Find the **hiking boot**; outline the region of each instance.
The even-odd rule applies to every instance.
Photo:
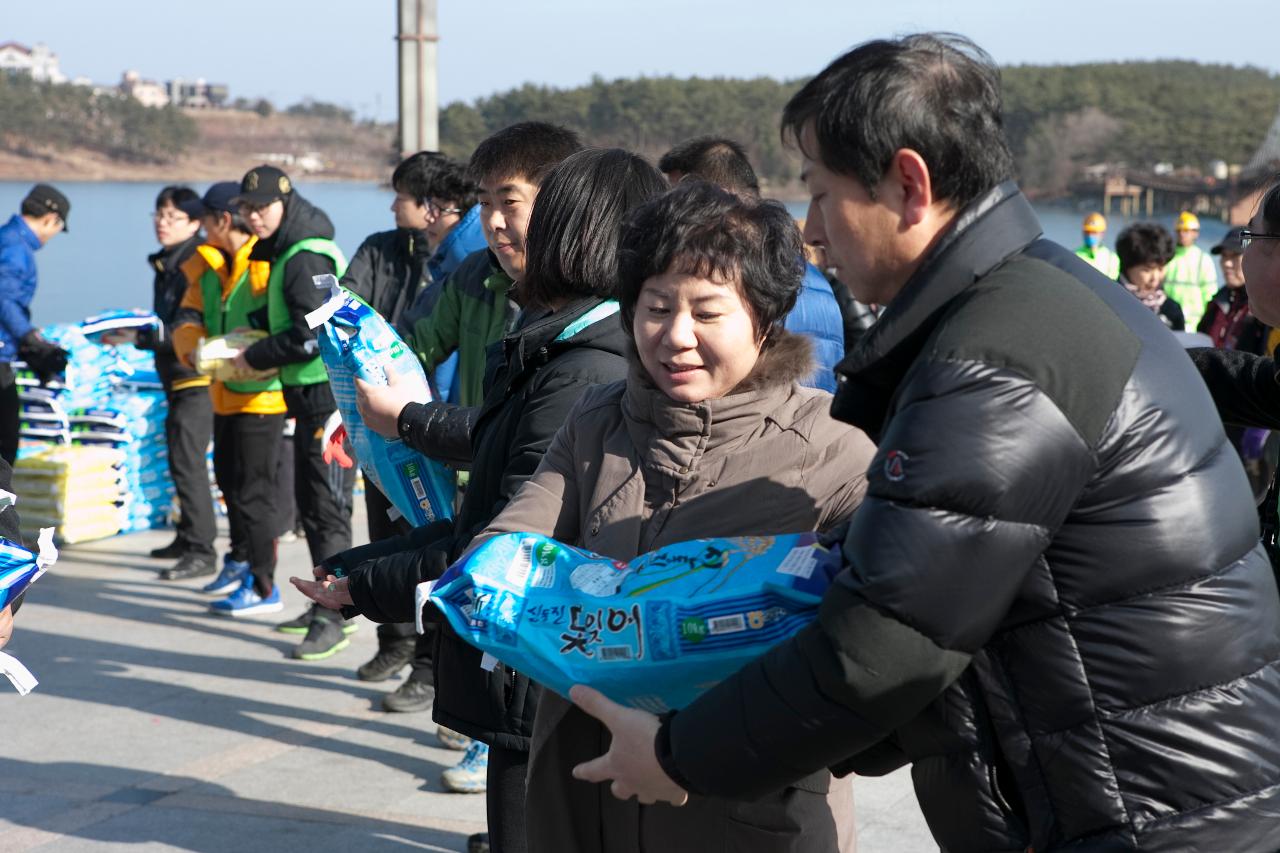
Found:
[[[241,587],[225,599],[213,602],[208,607],[213,614],[235,617],[242,617],[282,611],[283,607],[278,586],[273,586],[270,595],[263,597],[254,589],[254,578],[250,575],[244,578]]]
[[[490,853],[489,833],[478,833],[469,836],[467,840],[467,853]]]
[[[180,539],[176,538],[167,545],[153,549],[149,553],[149,557],[157,559],[177,559],[183,556],[186,552],[186,546]]]
[[[185,553],[174,566],[164,569],[159,574],[160,580],[168,581],[179,580],[214,574],[216,570],[214,556],[205,554]]]
[[[444,748],[457,751],[464,751],[468,749],[472,743],[472,739],[453,730],[443,726],[438,725],[436,735],[440,745]]]
[[[432,685],[411,678],[405,680],[395,691],[383,697],[382,706],[385,711],[405,713],[423,711],[429,709],[432,705],[435,691]]]
[[[487,784],[487,772],[489,749],[487,745],[479,741],[473,741],[460,762],[456,765],[442,772],[441,779],[443,786],[450,791],[460,793],[485,793]]]
[[[324,659],[347,647],[350,642],[342,628],[342,620],[336,615],[332,618],[318,613],[311,619],[305,639],[291,652],[293,658],[308,661]]]
[[[223,595],[238,589],[245,579],[250,576],[250,563],[233,560],[229,554],[224,557],[222,569],[214,580],[202,588],[203,593],[215,595]]]
[[[359,680],[370,682],[378,682],[386,680],[397,673],[412,661],[415,653],[416,639],[411,637],[381,646],[375,656],[356,670],[356,675]]]

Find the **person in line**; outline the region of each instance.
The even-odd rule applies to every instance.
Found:
[[[1174,250],[1174,240],[1165,228],[1155,223],[1137,223],[1124,229],[1117,238],[1116,249],[1120,266],[1119,283],[1160,318],[1166,327],[1174,331],[1185,331],[1186,325],[1183,310],[1179,303],[1168,296],[1164,288],[1167,264]]]
[[[609,752],[574,769],[576,776],[642,802],[684,802],[690,793],[750,799],[826,767],[875,775],[911,763],[919,802],[938,845],[946,850],[1165,849],[1271,850],[1280,836],[1280,600],[1262,547],[1246,479],[1191,362],[1153,314],[1062,247],[1043,239],[1033,209],[1011,180],[1013,161],[1003,134],[999,73],[987,55],[961,37],[929,34],[865,43],[834,61],[791,98],[783,124],[798,140],[811,201],[805,237],[821,244],[859,300],[887,306],[876,325],[843,363],[832,414],[861,426],[878,442],[867,491],[842,545],[847,568],[827,591],[816,622],[664,719],[622,707],[581,685],[570,691],[578,704],[611,729]],[[1266,277],[1245,251],[1246,282]],[[1203,507],[1215,509],[1213,530],[1201,525]]]
[[[342,285],[363,299],[406,337],[405,319],[417,296],[437,280],[451,275],[466,255],[484,246],[476,204],[476,187],[467,178],[465,166],[436,152],[423,151],[404,159],[393,172],[391,182],[395,195],[391,208],[397,228],[369,235],[360,246],[342,278]],[[430,655],[432,637],[419,638],[412,622],[378,625],[378,652],[355,671],[360,680],[374,682],[385,681],[412,664],[410,676],[394,691],[383,698],[383,709],[394,711],[420,711],[429,708],[433,691]],[[373,483],[365,481],[365,503],[370,542],[376,542],[409,532],[405,521],[390,519],[391,503]],[[276,627],[280,630],[306,632],[314,609],[298,619]],[[426,366],[429,374],[437,365]]]
[[[18,455],[21,408],[13,361],[23,361],[42,383],[51,381],[65,370],[68,354],[63,348],[45,338],[31,323],[30,307],[38,282],[34,253],[67,228],[70,202],[63,193],[48,184],[36,184],[21,202],[20,209],[0,229],[0,457],[12,465]]]
[[[1266,355],[1270,328],[1255,317],[1250,308],[1242,266],[1244,228],[1232,228],[1209,253],[1218,257],[1224,286],[1208,305],[1197,330],[1209,336],[1216,348]],[[1275,474],[1275,451],[1267,452],[1271,431],[1266,429],[1228,426],[1227,435],[1240,455],[1255,495],[1260,502],[1266,493]]]
[[[282,384],[278,376],[213,381],[209,389],[214,422],[214,471],[227,508],[230,542],[220,576],[202,589],[209,594],[226,594],[236,589],[244,576],[272,577],[276,566],[279,526],[275,481],[286,410]],[[201,338],[218,336],[239,328],[253,328],[267,308],[270,263],[250,258],[258,241],[233,201],[240,191],[240,183],[228,181],[212,184],[202,199],[205,212],[201,222],[207,239],[182,268],[189,282],[173,320],[173,350],[180,363],[193,368],[195,349]]]
[[[1167,265],[1165,277],[1165,292],[1180,305],[1188,327],[1193,329],[1197,327],[1206,305],[1214,296],[1218,289],[1215,266],[1211,257],[1196,245],[1200,232],[1199,218],[1189,211],[1183,211],[1177,219],[1175,228],[1177,243],[1174,253]]]
[[[482,202],[505,213],[506,221],[529,218],[526,238],[498,226],[495,255],[516,280],[516,295],[523,308],[521,322],[493,351],[494,363],[486,378],[484,402],[475,416],[469,447],[418,447],[431,456],[469,454],[472,476],[452,530],[420,528],[409,540],[365,546],[320,569],[330,576],[339,564],[354,578],[350,592],[327,593],[317,581],[292,580],[305,594],[327,606],[345,606],[378,622],[414,619],[413,580],[439,577],[533,474],[570,411],[591,386],[626,378],[628,340],[617,317],[617,238],[625,214],[668,189],[662,174],[639,156],[618,149],[584,150],[564,159],[545,176],[522,171],[541,186],[516,177],[515,165],[500,186],[482,184]],[[489,745],[487,796],[489,843],[493,853],[526,850],[525,780],[530,739],[541,687],[507,666],[481,669],[481,653],[443,624],[437,630],[435,720]],[[561,130],[557,147],[578,142],[575,135]]]
[[[217,530],[206,459],[214,425],[209,388],[210,380],[176,357],[172,336],[176,314],[190,283],[182,268],[196,253],[204,210],[199,194],[187,186],[167,186],[157,195],[152,219],[156,238],[161,248],[146,259],[154,272],[153,308],[160,325],[139,330],[134,337],[136,347],[154,352],[156,369],[166,394],[165,428],[169,470],[179,507],[174,541],[150,552],[153,558],[178,559],[174,565],[159,572],[161,580],[178,580],[216,573],[214,542]]]
[[[785,328],[804,276],[801,235],[784,206],[686,179],[674,191],[635,210],[624,228],[619,249],[619,297],[623,327],[635,345],[627,380],[590,390],[568,417],[534,475],[472,545],[496,534],[529,530],[623,562],[668,544],[702,538],[830,530],[850,517],[861,499],[875,447],[862,432],[829,417],[830,394],[801,385],[812,369],[812,340]],[[544,690],[537,709],[529,768],[527,821],[532,851],[701,851],[714,848],[748,851],[845,850],[852,838],[851,780],[834,782],[826,768],[747,803],[695,796],[682,808],[617,801],[599,788],[573,780],[572,767],[595,756],[608,735],[601,724],[558,695]]]
[[[1080,257],[1109,278],[1118,279],[1120,273],[1118,256],[1104,245],[1104,241],[1107,229],[1107,221],[1101,213],[1093,212],[1085,217],[1082,224],[1083,238],[1082,245],[1075,250],[1075,254]]]
[[[785,326],[788,330],[809,336],[813,344],[815,356],[814,373],[802,379],[806,384],[832,393],[836,387],[834,367],[844,356],[846,348],[845,328],[846,322],[845,309],[856,310],[849,300],[841,300],[832,284],[817,266],[806,263],[803,281],[796,303],[785,319]],[[704,136],[685,141],[664,154],[657,165],[673,186],[686,179],[705,180],[729,190],[755,198],[760,197],[759,181],[745,151],[739,143],[727,138]]]
[[[313,276],[344,273],[346,260],[333,239],[333,227],[327,215],[296,192],[287,174],[274,167],[264,164],[246,172],[233,203],[256,238],[248,259],[270,264],[264,303],[249,314],[247,326],[269,334],[236,356],[233,363],[243,376],[277,369],[288,414],[296,420],[292,449],[295,465],[295,497],[313,565],[351,546],[351,502],[355,471],[324,460],[323,436],[325,424],[337,408],[320,355],[314,331],[307,326],[305,315],[321,305],[328,294],[314,287]],[[282,606],[272,572],[255,565],[238,576],[226,567],[215,582],[237,585],[227,597],[209,604],[215,614],[238,616],[281,611]],[[296,651],[301,655],[331,649],[345,638],[341,619],[325,619],[315,633],[310,632]]]
[[[438,402],[426,404],[413,387],[357,385],[357,401],[368,426],[389,437],[400,436],[406,443],[440,459],[444,447],[459,447],[459,452],[443,456],[460,468],[468,468],[475,410],[484,400],[484,381],[488,349],[512,331],[518,311],[512,287],[524,275],[528,221],[544,179],[556,165],[583,147],[577,135],[559,126],[541,122],[521,122],[498,131],[477,145],[467,168],[479,188],[480,216],[488,249],[470,255],[447,281],[431,313],[415,323],[408,341],[427,371],[456,352],[459,366],[455,385],[459,390],[461,407]],[[461,762],[445,771],[441,779],[448,790],[481,792],[487,784],[487,745],[460,735],[437,715],[437,737],[444,746],[467,751]],[[428,707],[436,693],[416,665],[392,707],[389,696],[383,707],[396,708]],[[437,643],[430,630],[418,639],[417,659],[424,659]]]

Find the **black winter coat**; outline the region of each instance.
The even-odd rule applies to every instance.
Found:
[[[1280,599],[1263,553],[1246,477],[1193,367],[1151,311],[1063,248],[1042,239],[1034,213],[1013,184],[1005,184],[968,207],[843,365],[833,412],[879,439],[866,496],[843,543],[847,567],[826,595],[817,622],[676,714],[660,732],[660,759],[698,792],[744,797],[779,788],[824,765],[875,775],[910,762],[920,803],[935,838],[946,851],[1111,850],[1273,851],[1280,848]]]
[[[448,535],[433,542],[443,531],[439,525],[420,529],[408,536],[340,554],[355,606],[348,613],[360,613],[378,622],[407,622],[415,619],[414,587],[422,581],[439,577],[447,566],[464,552],[471,539],[488,525],[535,470],[573,405],[590,386],[625,379],[627,338],[616,315],[598,321],[564,341],[555,340],[568,326],[600,303],[598,299],[584,299],[548,316],[532,318],[492,348],[483,403],[473,417],[471,473],[463,503]],[[502,748],[527,750],[541,687],[505,666],[491,672],[480,669],[481,653],[441,622],[433,663],[436,691],[433,717],[437,723]]]
[[[302,250],[290,258],[284,269],[283,292],[293,326],[287,330],[255,343],[245,351],[245,359],[256,369],[278,368],[291,363],[308,361],[318,353],[316,333],[308,327],[305,317],[328,298],[328,292],[316,288],[313,279],[316,275],[336,273],[328,257]],[[256,242],[249,259],[273,262],[296,243],[307,238],[334,238],[334,229],[328,215],[294,191],[286,197],[284,217],[277,232],[269,238]],[[290,417],[324,415],[337,409],[328,381],[317,384],[284,388],[283,393]],[[255,328],[268,328],[265,316],[253,324]]]
[[[402,229],[394,229],[369,235],[357,250],[341,280],[343,286],[359,296],[404,336],[407,330],[400,325],[404,313],[426,281],[426,263],[431,254],[425,232]]]
[[[153,311],[160,320],[160,327],[154,330],[146,329],[138,333],[137,348],[153,351],[158,375],[166,390],[171,390],[175,381],[198,379],[200,375],[177,359],[169,333],[189,283],[181,266],[193,255],[202,241],[198,235],[174,247],[164,248],[148,256],[147,260],[154,272],[153,287]]]

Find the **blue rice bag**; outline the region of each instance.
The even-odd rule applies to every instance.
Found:
[[[0,536],[0,609],[4,608],[20,595],[56,561],[58,554],[53,542],[54,528],[44,528],[40,530],[38,552],[34,553],[22,546]]]
[[[131,310],[115,309],[87,318],[80,323],[80,332],[91,342],[100,343],[103,336],[109,333],[124,330],[139,330],[145,328],[155,328],[159,326],[159,318],[152,312],[135,309]]]
[[[578,682],[594,687],[621,704],[657,713],[682,707],[816,618],[820,599],[840,565],[839,557],[818,544],[813,534],[704,539],[670,545],[623,563],[531,533],[512,533],[490,539],[449,568],[428,595],[459,635],[489,655],[564,696]]]
[[[387,321],[357,297],[341,288],[334,275],[314,276],[317,288],[328,288],[332,294],[325,304],[306,316],[311,329],[318,328],[319,351],[329,375],[331,388],[356,457],[363,471],[386,496],[397,511],[415,527],[452,517],[456,480],[451,469],[415,451],[398,439],[386,439],[364,426],[356,405],[355,379],[384,386],[391,371],[403,376],[416,375],[426,387],[425,371]]]

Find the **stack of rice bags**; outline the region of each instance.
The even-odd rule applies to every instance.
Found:
[[[15,468],[15,490],[23,497],[23,527],[55,526],[60,542],[79,542],[167,524],[172,513],[173,490],[167,469],[167,448],[164,432],[166,403],[151,353],[128,346],[103,346],[98,341],[103,331],[146,323],[146,312],[112,312],[105,322],[102,314],[79,325],[54,325],[41,331],[69,351],[65,380],[40,387],[37,379],[24,371],[18,371],[23,414],[19,460]]]

